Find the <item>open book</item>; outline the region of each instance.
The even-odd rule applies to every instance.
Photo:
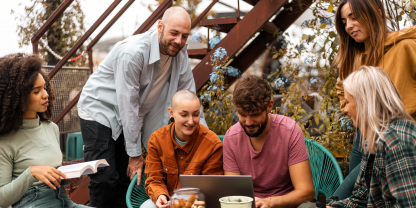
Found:
[[[68,178],[69,179],[82,177],[80,176],[85,175],[96,173],[98,167],[104,167],[109,166],[108,162],[104,159],[99,159],[101,160],[97,160],[86,162],[69,165],[59,167],[58,170],[65,174]]]

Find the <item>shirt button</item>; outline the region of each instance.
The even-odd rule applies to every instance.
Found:
[[[183,160],[184,158],[182,155],[181,159]]]
[[[165,168],[166,173],[168,170],[168,168]]]

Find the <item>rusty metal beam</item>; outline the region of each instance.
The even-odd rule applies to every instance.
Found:
[[[213,50],[208,53],[197,66],[193,69],[193,73],[196,86],[196,89],[199,90],[207,81],[212,71],[212,66],[204,64],[210,61],[210,58],[218,47],[221,47],[225,49],[230,57],[234,56],[237,51],[258,31],[259,31],[264,24],[285,4],[286,0],[274,0],[271,2],[267,0],[260,0],[253,8],[250,12],[247,13],[243,19],[239,21],[236,25]]]
[[[236,57],[230,65],[234,67],[239,69],[242,73],[246,71],[260,56],[266,49],[266,44],[270,44],[277,40],[271,34],[263,30],[245,49],[244,51],[240,53],[238,57]],[[277,16],[272,22],[279,28],[284,31],[298,19],[307,9],[312,3],[312,0],[303,0],[303,11],[299,8],[298,4],[293,5],[293,12],[288,11],[284,11],[280,12]],[[226,76],[229,86],[239,78],[228,76]]]
[[[260,0],[244,0],[244,1],[253,6],[257,5],[255,4]]]
[[[111,20],[90,43],[87,47],[87,50],[91,50],[94,45],[95,47],[95,45],[108,30],[108,29],[112,27],[112,26],[119,18],[131,5],[135,0],[129,0]]]
[[[51,80],[53,77],[61,68],[76,51],[89,37],[96,29],[106,18],[114,9],[121,1],[122,0],[115,0],[92,26],[77,42],[64,56],[58,63],[55,67],[48,75]]]
[[[89,60],[88,62],[90,70],[91,75],[93,72],[93,56],[92,49],[90,49],[86,52],[88,52],[88,60]]]
[[[191,25],[191,29],[193,29],[200,21],[209,11],[214,5],[214,4],[218,2],[218,0],[213,0],[209,6],[193,21]]]
[[[56,19],[60,17],[66,9],[73,1],[74,0],[65,0],[52,14],[47,20],[43,26],[39,29],[31,39],[32,44],[33,48],[33,52],[34,54],[38,54],[38,41],[52,25],[56,20]]]
[[[82,91],[80,91],[77,95],[64,109],[53,121],[54,123],[58,124],[63,118],[72,108],[73,107],[77,104],[80,97],[80,95]]]
[[[172,0],[164,0],[159,6],[149,17],[136,31],[133,35],[139,34],[144,32],[148,30],[163,14],[171,5],[172,7]]]
[[[234,24],[238,23],[238,17],[227,17],[227,18],[209,19],[201,20],[200,22],[200,26],[211,26],[215,25],[230,24]]]

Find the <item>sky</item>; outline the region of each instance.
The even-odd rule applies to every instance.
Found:
[[[17,21],[15,17],[24,13],[24,5],[31,5],[31,0],[1,0],[0,15],[0,57],[12,53],[21,52],[32,53],[32,45],[19,48],[18,43],[19,38],[16,31],[17,25]],[[117,37],[130,36],[148,17],[152,13],[147,9],[147,5],[150,2],[157,2],[154,0],[136,0],[130,7],[107,32],[100,40],[104,40]],[[89,28],[107,8],[114,0],[81,0],[81,6],[86,16],[86,27]],[[99,32],[125,4],[128,0],[123,0],[101,25],[96,30],[91,36],[93,39]],[[214,10],[224,12],[233,10],[218,3],[216,3],[213,8]],[[203,11],[211,2],[211,0],[203,0],[197,10],[197,14]],[[253,7],[243,1],[240,1],[240,7],[242,11],[248,11]],[[237,7],[237,0],[221,0],[228,4]],[[15,12],[15,14],[11,14],[12,8]],[[62,57],[65,54],[61,54]]]

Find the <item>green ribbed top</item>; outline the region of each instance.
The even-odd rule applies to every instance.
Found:
[[[57,125],[53,123],[40,122],[39,117],[36,119],[23,119],[23,126],[16,132],[12,132],[6,135],[0,137],[0,207],[6,207],[18,201],[29,188],[36,185],[43,185],[44,183],[37,180],[31,175],[29,168],[31,166],[51,166],[56,168],[62,165],[62,155],[59,144],[59,130]]]

